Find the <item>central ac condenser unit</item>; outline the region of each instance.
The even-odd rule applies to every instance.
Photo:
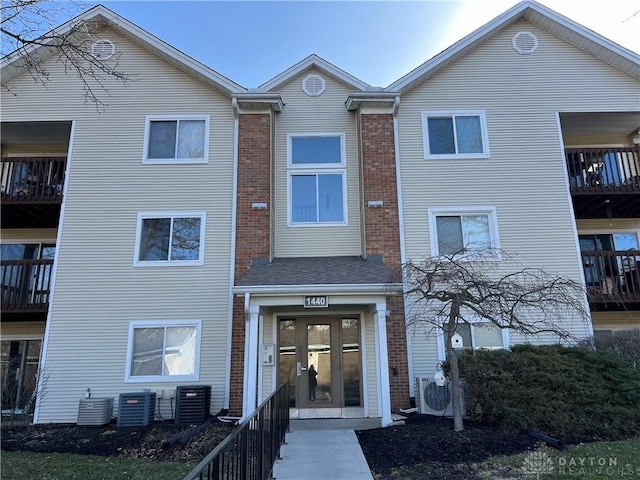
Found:
[[[420,413],[434,415],[449,416],[453,415],[452,405],[451,382],[446,381],[444,385],[439,387],[432,377],[416,377],[415,381],[416,393],[416,403],[419,407]],[[463,416],[466,414],[466,406],[464,398],[464,383],[461,379],[460,384],[460,405]]]
[[[146,426],[152,424],[155,416],[156,396],[156,392],[144,391],[145,392],[123,393],[119,395],[117,426]]]
[[[195,385],[191,386],[178,386],[176,393],[176,412],[175,421],[178,425],[203,423],[210,415],[211,386],[205,385]]]
[[[77,426],[102,426],[110,423],[113,411],[114,399],[112,398],[92,398],[88,399],[80,399],[77,420]]]

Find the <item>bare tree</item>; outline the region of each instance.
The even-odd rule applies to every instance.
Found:
[[[460,378],[457,358],[452,343],[452,338],[461,325],[480,321],[489,322],[498,328],[511,330],[526,335],[552,334],[560,340],[572,338],[569,326],[587,321],[589,314],[583,285],[568,278],[551,274],[539,268],[516,267],[514,271],[506,271],[505,262],[492,261],[478,252],[462,251],[455,254],[428,258],[418,263],[408,262],[403,265],[404,291],[408,307],[408,326],[426,326],[427,333],[431,334],[439,331],[443,333],[450,370],[452,405],[455,431],[463,430],[462,414],[460,403]],[[498,252],[504,257],[504,252]]]
[[[92,50],[92,46],[99,38],[100,31],[104,29],[104,24],[83,19],[81,15],[76,17],[64,28],[54,28],[64,19],[72,18],[86,9],[85,5],[74,0],[62,2],[51,0],[3,0],[0,8],[1,20],[0,31],[2,43],[2,68],[11,62],[15,62],[29,73],[36,82],[46,86],[50,78],[50,74],[43,61],[51,54],[64,66],[65,74],[75,74],[80,80],[84,89],[85,103],[94,105],[98,111],[103,111],[106,107],[105,97],[109,97],[108,80],[115,80],[125,86],[133,80],[132,76],[125,73],[118,68],[120,53],[115,53],[107,59]],[[13,93],[10,87],[3,83],[3,88]]]

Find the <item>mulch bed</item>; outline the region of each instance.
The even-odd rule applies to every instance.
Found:
[[[21,451],[47,453],[68,453],[105,456],[120,456],[149,459],[159,461],[197,463],[215,448],[233,429],[233,424],[218,422],[214,420],[185,443],[181,442],[195,426],[180,426],[167,422],[157,422],[150,426],[140,427],[125,427],[117,428],[115,424],[99,427],[79,427],[74,424],[41,424],[29,426],[3,426],[1,433],[1,449],[7,451]]]
[[[525,433],[509,433],[493,428],[465,422],[465,430],[457,434],[453,429],[453,421],[449,418],[425,415],[414,415],[407,418],[404,425],[356,432],[359,441],[372,472],[379,479],[398,478],[398,469],[424,463],[424,474],[430,479],[463,479],[476,478],[470,469],[461,465],[484,461],[490,456],[499,455],[510,455],[533,449],[536,445],[537,441]]]

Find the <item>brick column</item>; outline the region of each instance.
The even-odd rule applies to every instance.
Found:
[[[361,124],[364,215],[366,255],[382,255],[385,265],[393,271],[399,271],[401,264],[397,186],[395,160],[395,140],[392,114],[361,114]],[[391,408],[395,411],[409,406],[409,385],[406,334],[403,297],[399,294],[387,297],[387,308],[391,313],[387,320],[387,337],[390,387],[391,391]],[[368,202],[372,200],[383,201],[383,207],[369,207]]]
[[[262,114],[240,114],[239,119],[236,229],[235,256],[235,283],[249,270],[253,258],[270,258],[270,228],[271,192],[270,188],[271,134],[271,116],[267,113]],[[244,298],[234,298],[233,307],[232,345],[230,375],[230,415],[238,416],[242,414],[245,334],[245,325]],[[266,203],[266,210],[252,208],[253,203]]]

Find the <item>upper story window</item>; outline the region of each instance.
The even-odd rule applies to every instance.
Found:
[[[489,149],[485,114],[481,111],[466,111],[450,112],[430,111],[422,113],[423,137],[425,159],[436,158],[489,158]]]
[[[474,208],[429,209],[429,224],[432,256],[444,255],[451,256],[458,254],[467,255],[477,255],[497,260],[501,259],[495,206]]]
[[[157,265],[203,265],[205,212],[195,213],[140,213],[138,217],[136,247],[134,265],[138,266]]]
[[[208,159],[209,131],[209,116],[147,116],[146,119],[143,163],[206,163]]]
[[[177,381],[197,381],[199,377],[199,363],[201,320],[190,321],[130,322],[125,379],[126,382]]]
[[[344,138],[344,134],[302,134],[300,135],[288,135],[288,184],[289,192],[288,213],[289,225],[307,225],[346,224],[346,168]]]

